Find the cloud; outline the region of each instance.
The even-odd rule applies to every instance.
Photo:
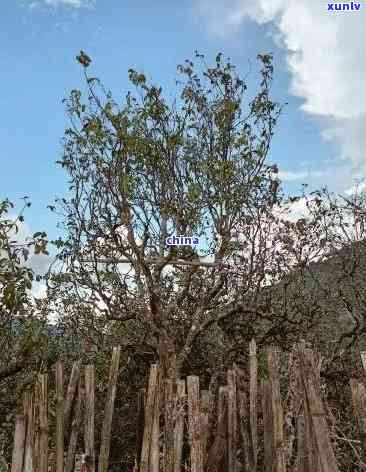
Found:
[[[200,7],[201,13],[206,15],[210,29],[221,35],[236,32],[245,21],[252,20],[262,25],[267,24],[276,43],[286,51],[286,58],[291,77],[291,93],[303,99],[302,109],[309,114],[319,117],[323,126],[323,137],[338,146],[340,159],[346,160],[349,165],[357,171],[366,171],[366,134],[364,130],[366,123],[366,114],[364,104],[366,100],[366,90],[364,83],[366,72],[366,63],[364,59],[366,52],[366,42],[362,41],[364,33],[365,12],[335,12],[331,14],[327,12],[327,3],[316,0],[228,0],[224,2],[217,0],[201,0]]]
[[[95,0],[38,0],[29,2],[29,8],[33,8],[44,5],[44,6],[59,7],[82,8],[91,8],[95,6]]]
[[[282,181],[286,181],[305,180],[311,178],[320,178],[326,175],[326,171],[321,171],[314,170],[312,171],[280,171],[278,172],[278,176]]]

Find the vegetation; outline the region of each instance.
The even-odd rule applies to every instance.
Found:
[[[259,55],[261,81],[257,95],[247,103],[247,85],[230,62],[219,53],[213,66],[208,66],[202,54],[178,67],[177,100],[167,101],[161,88],[151,84],[143,74],[128,70],[133,89],[120,106],[99,80],[88,75],[91,59],[82,51],[77,59],[83,67],[87,89],[86,98],[76,89],[65,102],[71,125],[65,132],[63,154],[58,163],[66,172],[69,183],[68,194],[49,208],[62,214],[65,237],[52,242],[59,252],[47,275],[47,298],[35,301],[30,292],[35,275],[26,263],[31,254],[47,254],[48,236],[40,231],[24,242],[16,237],[23,220],[23,210],[16,220],[10,217],[11,202],[0,202],[0,427],[0,447],[9,462],[13,419],[22,392],[38,372],[48,369],[60,355],[69,367],[76,358],[93,361],[97,368],[97,390],[103,392],[103,376],[111,345],[123,345],[122,373],[118,389],[124,392],[124,401],[117,398],[117,423],[130,412],[130,426],[136,421],[128,405],[135,400],[137,390],[145,384],[149,364],[159,360],[169,378],[198,373],[206,387],[214,371],[219,377],[232,362],[244,362],[248,341],[254,336],[260,346],[275,342],[287,351],[298,339],[305,339],[318,348],[332,353],[334,363],[324,367],[323,376],[332,377],[336,363],[338,371],[347,372],[349,365],[339,353],[363,347],[366,329],[366,299],[364,287],[365,222],[366,206],[362,193],[348,199],[330,194],[326,189],[300,196],[284,197],[276,166],[268,162],[271,142],[282,108],[271,99],[270,90],[273,73],[272,56]],[[111,455],[117,457],[121,449],[131,455],[135,431],[128,427],[124,439],[115,434]],[[166,246],[165,239],[171,234],[200,237],[199,248]],[[291,204],[304,200],[308,216],[295,221],[291,217]],[[49,316],[58,316],[50,335]]]

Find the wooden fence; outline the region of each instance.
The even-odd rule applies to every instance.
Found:
[[[137,418],[135,472],[286,472],[339,472],[327,419],[330,414],[321,389],[319,362],[316,355],[303,344],[297,345],[289,356],[288,373],[285,379],[289,399],[284,413],[281,391],[282,387],[280,353],[273,345],[266,348],[265,365],[259,380],[256,342],[252,340],[249,347],[248,375],[235,365],[227,373],[226,385],[208,390],[200,390],[199,378],[191,375],[185,380],[164,379],[158,365],[151,366],[148,387],[139,392]],[[33,392],[24,396],[24,412],[16,418],[11,472],[70,472],[77,471],[97,472],[108,472],[112,421],[120,355],[120,347],[113,348],[98,460],[94,448],[94,366],[88,365],[82,377],[80,363],[73,366],[66,393],[63,389],[64,385],[63,363],[56,364],[56,426],[54,434],[55,452],[49,453],[47,373],[40,376]],[[360,467],[366,460],[366,389],[364,384],[353,379],[350,383],[354,411],[360,435],[358,445]],[[78,437],[83,428],[84,451],[77,451]],[[361,353],[362,365],[366,371],[366,353]]]

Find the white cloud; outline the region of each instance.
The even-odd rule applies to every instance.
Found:
[[[316,0],[230,0],[222,2],[218,0],[201,0],[201,12],[208,18],[211,29],[222,35],[234,32],[248,19],[261,24],[270,24],[276,43],[285,49],[288,67],[291,74],[291,92],[304,100],[302,108],[306,112],[321,118],[324,128],[323,137],[338,145],[340,157],[346,160],[355,171],[366,171],[366,157],[364,151],[366,147],[366,134],[364,130],[366,123],[366,114],[364,104],[366,100],[366,89],[364,85],[366,66],[364,59],[366,51],[366,42],[361,40],[364,36],[365,16],[362,3],[360,12],[327,12],[327,2]]]
[[[32,8],[43,5],[54,7],[60,7],[62,6],[74,8],[91,8],[95,6],[95,1],[97,0],[40,0],[36,1],[32,1],[29,5],[31,9]]]
[[[278,177],[283,181],[287,181],[304,180],[304,181],[310,178],[319,178],[325,176],[326,172],[324,171],[320,171],[315,170],[311,171],[279,171],[278,173]]]

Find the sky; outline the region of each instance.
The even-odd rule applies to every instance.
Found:
[[[327,12],[327,3],[321,0],[147,0],[3,0],[0,24],[0,103],[3,118],[0,127],[0,199],[7,198],[21,206],[23,196],[28,195],[32,205],[25,213],[26,223],[22,232],[46,231],[51,238],[58,237],[57,218],[46,208],[58,197],[66,196],[67,176],[54,162],[62,155],[61,141],[65,129],[69,124],[62,101],[73,89],[84,89],[82,70],[74,57],[83,49],[92,59],[90,74],[99,77],[118,99],[130,90],[127,71],[131,67],[146,74],[153,82],[162,86],[168,96],[173,96],[177,65],[194,56],[196,49],[212,63],[219,51],[230,57],[240,73],[247,76],[250,93],[255,93],[259,82],[257,53],[274,53],[273,98],[287,104],[279,121],[269,158],[278,165],[287,192],[299,192],[302,183],[308,183],[312,189],[324,186],[335,192],[347,192],[366,175],[366,163],[364,152],[366,145],[365,121],[366,113],[365,62],[366,42],[362,40],[366,18],[366,3],[354,12]]]

